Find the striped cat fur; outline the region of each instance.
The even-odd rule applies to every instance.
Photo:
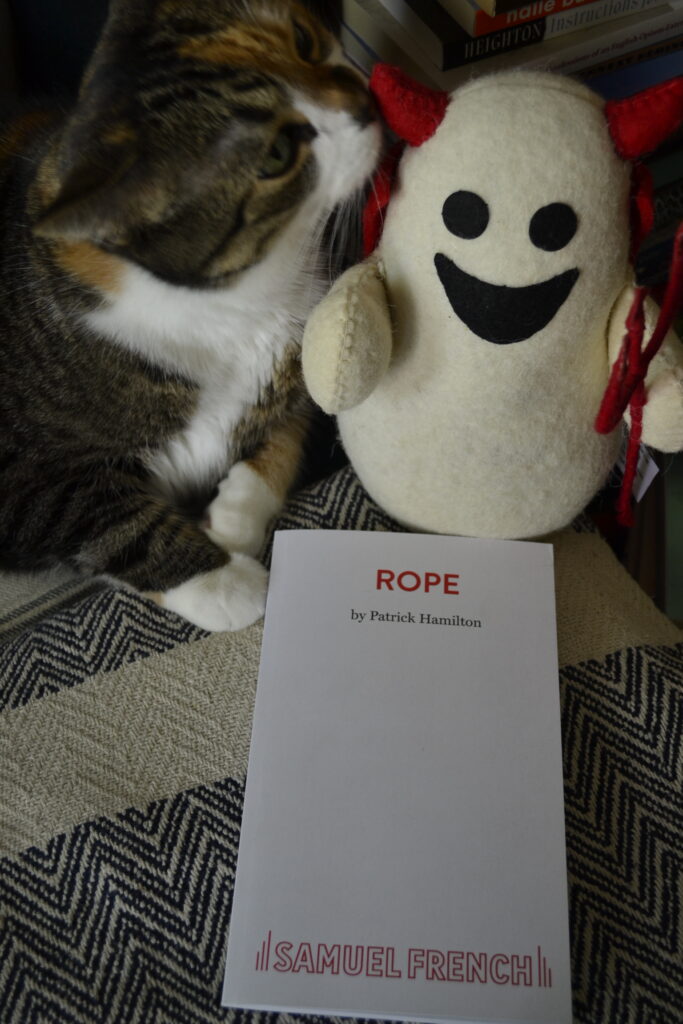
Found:
[[[328,284],[321,268],[321,235],[332,210],[359,191],[375,167],[381,134],[364,81],[345,63],[336,40],[300,4],[276,0],[115,0],[72,111],[33,110],[0,126],[0,566],[30,570],[65,561],[88,573],[114,575],[206,629],[239,629],[262,614],[267,577],[257,558],[266,528],[296,478],[309,413],[298,364],[302,323]]]

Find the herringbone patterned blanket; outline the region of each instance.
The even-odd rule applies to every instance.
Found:
[[[261,634],[260,624],[235,635],[208,635],[124,589],[64,575],[0,578],[0,845],[0,1021],[4,1024],[216,1024],[227,1021],[255,1024],[291,1018],[223,1011],[219,1003]],[[597,534],[569,530],[555,540],[575,1021],[585,1024],[680,1024],[683,1019],[683,637],[631,582]],[[368,498],[349,469],[297,496],[280,521],[279,527],[398,529]]]

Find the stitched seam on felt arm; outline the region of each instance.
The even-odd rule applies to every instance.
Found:
[[[343,368],[351,362],[351,353],[354,346],[356,321],[355,316],[360,300],[360,294],[363,286],[369,277],[374,277],[382,284],[382,279],[377,263],[373,262],[366,265],[363,271],[354,282],[353,287],[347,290],[347,303],[344,309],[344,317],[345,329],[339,354],[338,367],[336,377],[336,386],[334,396],[335,404],[339,406],[346,402],[348,395],[348,378],[347,374],[342,373]]]

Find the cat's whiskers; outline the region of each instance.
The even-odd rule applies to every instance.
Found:
[[[333,213],[329,228],[329,233],[325,253],[327,260],[327,273],[330,284],[338,274],[342,260],[352,258],[359,250],[358,226],[361,209],[365,200],[365,190],[358,190],[347,200],[338,206]]]

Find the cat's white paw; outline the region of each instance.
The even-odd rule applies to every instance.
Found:
[[[271,520],[280,510],[281,502],[261,476],[245,462],[238,462],[231,469],[227,477],[220,483],[217,497],[212,501],[207,510],[208,522],[206,532],[213,542],[223,550],[230,552],[235,551],[255,555],[259,553],[263,545],[267,528]]]
[[[211,631],[234,631],[250,625],[264,614],[268,580],[268,572],[259,562],[245,554],[236,553],[227,565],[193,577],[169,591],[154,596],[155,600],[164,607],[176,612],[201,628]]]

